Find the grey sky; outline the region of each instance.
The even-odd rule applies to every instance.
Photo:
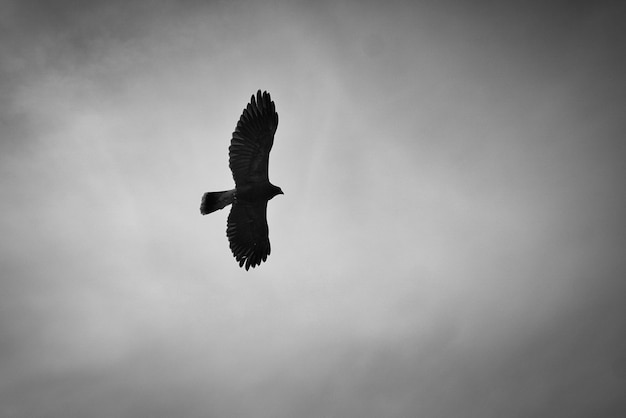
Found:
[[[623,416],[626,372],[624,142],[624,7],[617,2],[554,2],[520,6],[517,2],[405,1],[251,2],[155,2],[1,1],[0,40],[0,417],[529,417]],[[228,248],[225,210],[202,218],[198,210],[202,192],[232,187],[226,148],[242,108],[257,89],[269,90],[281,118],[270,163],[270,179],[286,193],[271,201],[268,211],[272,255],[254,272],[239,269]]]

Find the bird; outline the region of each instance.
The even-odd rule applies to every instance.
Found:
[[[278,115],[270,95],[267,91],[257,90],[256,97],[252,95],[250,101],[243,110],[232,136],[229,148],[229,165],[235,184],[235,189],[203,193],[200,209],[202,216],[232,205],[227,221],[226,233],[232,253],[240,267],[245,267],[246,271],[257,266],[266,261],[271,251],[267,218],[267,202],[277,195],[284,194],[281,188],[270,183],[268,175],[269,158],[278,124]]]

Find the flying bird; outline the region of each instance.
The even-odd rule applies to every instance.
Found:
[[[258,90],[256,97],[252,95],[250,102],[243,111],[233,134],[229,148],[229,164],[235,183],[235,189],[217,192],[208,192],[203,195],[200,208],[201,215],[205,215],[233,204],[228,218],[226,232],[231,250],[240,267],[245,266],[246,271],[266,260],[270,252],[269,232],[266,214],[268,200],[279,194],[283,194],[281,188],[270,183],[268,175],[269,154],[272,147],[278,123],[278,115],[275,109],[275,105],[268,92]]]

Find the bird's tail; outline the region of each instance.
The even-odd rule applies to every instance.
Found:
[[[201,204],[200,209],[201,214],[204,215],[211,213],[217,210],[222,209],[228,205],[233,203],[235,196],[235,189],[232,190],[216,192],[208,192],[203,195]]]

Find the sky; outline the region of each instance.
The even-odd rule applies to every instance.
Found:
[[[623,2],[401,1],[1,1],[0,23],[0,416],[9,418],[114,417],[338,417],[622,417],[626,411],[626,239],[625,150],[626,70]],[[257,88],[271,92],[280,120],[270,160],[270,180],[286,192],[269,202],[268,215],[272,253],[263,265],[245,272],[232,257],[225,234],[227,209],[204,217],[198,211],[203,192],[233,188],[227,155],[230,137],[243,108]]]

